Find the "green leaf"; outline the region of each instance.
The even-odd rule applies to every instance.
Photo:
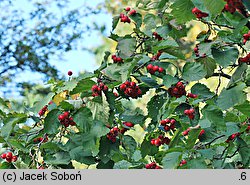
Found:
[[[164,25],[156,28],[156,32],[162,37],[165,39],[166,39],[170,36],[168,35],[171,30],[171,27],[168,25]]]
[[[89,132],[91,127],[93,124],[92,114],[89,108],[85,107],[83,107],[78,110],[77,111],[73,116],[74,121],[75,121],[77,126],[84,132]]]
[[[26,121],[27,117],[27,115],[25,114],[15,114],[11,115],[5,119],[3,121],[4,124],[1,129],[1,136],[5,138],[6,139],[8,139],[16,124],[23,123]]]
[[[151,119],[152,117],[152,120],[157,122],[160,115],[158,115],[159,111],[164,104],[167,99],[167,98],[162,95],[156,95],[154,96],[150,99],[150,100],[147,105],[148,113],[148,115]]]
[[[44,120],[44,132],[48,134],[56,134],[58,131],[59,125],[60,127],[60,121],[59,123],[58,117],[60,114],[61,113],[60,110],[56,109],[55,109],[51,111],[50,111],[47,115]]]
[[[178,78],[172,76],[168,74],[167,74],[162,78],[163,80],[163,82],[164,86],[168,87],[168,88],[175,84],[179,81]]]
[[[107,139],[107,137],[103,136],[105,137],[102,137],[100,141],[99,152],[98,156],[100,156],[100,159],[105,163],[109,161],[113,156],[113,155],[119,151],[119,143],[117,142],[113,143]]]
[[[119,21],[120,17],[120,15],[116,15],[118,16],[114,16],[112,20],[112,31],[115,30],[116,27]]]
[[[136,28],[138,28],[138,30],[141,26],[142,22],[142,15],[140,13],[136,13],[130,16],[130,17],[136,24]]]
[[[2,163],[0,163],[0,169],[16,169],[14,165],[12,163],[4,162]]]
[[[134,124],[138,124],[143,125],[146,118],[145,117],[145,116],[140,113],[142,111],[138,108],[134,110],[127,110],[121,114],[120,115],[120,119],[127,122],[132,122]]]
[[[51,101],[55,94],[55,93],[50,92],[47,96],[40,101],[39,101],[32,107],[32,111],[36,113],[40,112],[38,111],[40,110]]]
[[[64,101],[60,102],[60,105],[62,109],[66,111],[73,110],[74,108],[74,106],[68,102],[67,101]],[[81,100],[81,102],[82,102],[82,101]]]
[[[165,53],[161,54],[162,55],[158,58],[161,60],[162,59],[175,59],[173,60],[177,59],[177,57],[167,53]]]
[[[112,64],[107,67],[105,71],[107,76],[114,80],[118,81],[123,82],[127,80],[129,76],[136,64],[135,62],[127,62],[129,63],[120,64],[122,65],[118,64]]]
[[[179,24],[185,23],[193,19],[194,17],[193,13],[192,15],[192,10],[194,7],[194,5],[191,0],[175,0],[172,6],[171,6],[173,17],[176,19],[177,23],[181,23]],[[186,16],[183,16],[184,15]]]
[[[63,164],[67,165],[69,164],[71,159],[70,160],[70,156],[68,152],[59,152],[53,155],[46,155],[44,158],[45,163],[53,165],[59,165]]]
[[[196,159],[189,160],[187,164],[188,168],[191,169],[206,169],[208,168],[205,162],[204,158],[194,158]]]
[[[91,152],[87,151],[86,152],[83,146],[79,146],[71,150],[70,151],[69,153],[72,160],[76,160],[78,162],[88,165],[95,164],[95,159],[96,158],[92,157]]]
[[[250,108],[250,104],[249,101],[245,101],[243,104],[237,105],[233,107],[238,110],[242,113],[249,117],[250,117],[250,110],[249,112]]]
[[[152,33],[151,32],[151,30],[156,28],[156,16],[153,14],[147,13],[149,14],[146,14],[143,21],[145,25],[146,32]]]
[[[77,84],[75,88],[70,92],[71,95],[79,93],[86,91],[89,91],[90,90],[92,86],[96,84],[95,82],[89,79],[82,79],[84,80],[80,80]]]
[[[179,165],[182,157],[182,153],[180,152],[170,152],[172,153],[167,153],[163,159],[162,162],[164,170],[165,169],[176,169]]]
[[[158,9],[160,9],[164,8],[164,7],[169,0],[160,0],[158,5]]]
[[[196,83],[196,84],[192,86],[191,91],[193,94],[197,94],[199,99],[208,99],[213,97],[214,95],[206,85],[200,83]]]
[[[229,87],[234,84],[240,81],[244,81],[244,74],[245,74],[248,67],[247,68],[247,64],[243,64],[245,63],[242,64],[238,67],[237,68],[235,72],[233,74],[231,78],[229,83],[228,83],[227,87]]]
[[[203,64],[195,62],[189,63],[191,62],[187,62],[184,66],[183,68],[183,72],[182,76],[183,74],[182,78],[188,81],[195,81],[199,80],[203,78],[207,75],[207,73]]]
[[[239,53],[239,52],[237,48],[227,47],[226,48],[220,49],[218,49],[212,48],[212,54],[216,62],[223,67],[228,67],[230,65],[235,63],[238,57]]]
[[[192,149],[194,146],[198,138],[200,131],[200,129],[194,129],[190,130],[190,131],[188,135],[188,138],[186,142],[186,148],[188,149]]]
[[[143,158],[148,155],[150,156],[154,156],[158,151],[159,150],[157,146],[156,148],[156,146],[151,144],[149,139],[146,137],[145,137],[141,145],[141,152],[142,158]]]
[[[250,150],[249,146],[243,139],[239,138],[237,138],[236,142],[239,149],[240,150],[238,150],[242,160],[242,162],[245,168],[248,168],[250,163]]]
[[[244,83],[242,83],[238,85],[229,89],[225,89],[225,87],[220,94],[217,101],[217,105],[223,110],[225,110],[234,106],[240,104],[244,103],[246,100],[246,95],[243,91],[244,88],[246,87]]]
[[[159,86],[155,79],[145,76],[140,76],[142,77],[138,77],[138,79],[146,84],[150,87],[158,87]]]
[[[204,57],[206,58],[200,58],[196,61],[202,63],[204,66],[205,70],[207,73],[205,77],[207,78],[212,76],[214,72],[214,71],[216,68],[217,67],[216,64],[215,60],[209,57]]]
[[[250,1],[246,0],[242,0],[243,3],[248,10],[250,10]]]
[[[224,5],[227,4],[223,1],[225,0],[202,0],[202,1],[207,9],[211,15],[217,15],[221,13],[224,8]]]
[[[123,161],[120,161],[116,163],[115,164],[113,169],[129,169],[129,168],[132,164],[129,162],[125,160],[121,160]]]
[[[164,40],[157,42],[157,45],[152,48],[155,53],[159,51],[160,50],[166,49],[169,48],[174,48],[179,46],[177,42],[175,40],[171,39],[166,39],[168,40]]]
[[[135,151],[137,147],[137,144],[134,138],[128,135],[124,135],[121,140],[123,148],[125,149],[128,154],[128,155],[132,157],[132,156]]]
[[[224,120],[223,113],[219,108],[218,110],[218,107],[214,105],[209,105],[205,106],[202,110],[202,113],[204,117],[205,118],[211,122],[213,128],[214,128],[220,132],[222,132],[226,130],[226,125]]]
[[[142,156],[140,150],[136,150],[133,154],[132,156],[132,160],[134,160],[136,162],[142,159]]]
[[[131,37],[126,38],[125,36],[123,39],[122,37],[122,39],[118,41],[117,50],[119,50],[119,56],[124,59],[128,58],[129,57],[134,53],[136,45],[136,39]]]

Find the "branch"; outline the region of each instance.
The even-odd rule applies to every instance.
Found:
[[[231,76],[227,74],[223,73],[213,73],[212,77],[213,76],[221,76],[230,80],[231,78]]]

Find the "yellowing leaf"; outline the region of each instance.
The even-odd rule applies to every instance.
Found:
[[[62,92],[54,96],[53,101],[57,106],[61,103],[59,102],[61,102],[66,99],[66,96],[68,92],[67,91],[63,91],[65,92]]]

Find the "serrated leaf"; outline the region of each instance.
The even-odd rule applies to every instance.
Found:
[[[218,49],[212,48],[212,53],[213,57],[217,63],[223,67],[228,67],[230,65],[235,63],[238,57],[239,53],[238,49],[236,48],[231,48],[227,47],[229,48]]]
[[[142,21],[142,15],[140,13],[136,13],[130,16],[130,18],[136,23],[136,27],[139,28],[141,27]]]
[[[168,88],[172,86],[172,85],[177,83],[179,81],[178,78],[172,76],[168,74],[167,74],[162,78],[163,80],[163,82],[164,86],[168,87]]]
[[[123,148],[124,148],[130,157],[132,157],[132,156],[135,151],[137,147],[137,144],[134,138],[128,135],[124,135],[121,140]]]
[[[198,98],[201,99],[208,99],[213,97],[214,95],[206,85],[200,83],[196,83],[196,84],[192,86],[191,91],[194,94],[198,95]]]
[[[244,103],[246,100],[246,95],[243,91],[244,88],[246,87],[244,83],[242,83],[238,85],[229,89],[225,89],[225,87],[220,94],[217,100],[217,105],[223,110],[225,110],[234,106],[240,104]]]
[[[55,93],[50,92],[47,96],[40,101],[39,101],[32,107],[32,111],[35,113],[38,113],[39,111],[40,110],[51,101],[55,94]]]
[[[134,53],[136,45],[136,39],[131,37],[126,38],[125,36],[124,38],[122,38],[118,41],[117,50],[119,50],[119,56],[124,59],[128,58],[129,57]]]
[[[245,101],[245,102],[239,105],[236,105],[234,108],[238,110],[242,113],[249,117],[250,117],[250,105],[249,101]]]
[[[115,29],[119,21],[120,17],[119,15],[115,16],[114,16],[112,20],[112,31]]]
[[[216,68],[217,67],[216,64],[215,60],[209,57],[204,57],[206,58],[200,58],[196,61],[201,63],[203,64],[207,74],[206,75],[205,77],[207,78],[212,76],[214,72],[214,71]]]
[[[59,152],[53,155],[46,155],[44,158],[45,163],[53,165],[59,165],[63,164],[68,165],[70,162],[70,156],[68,152]]]
[[[92,125],[93,125],[93,121],[92,114],[90,109],[86,107],[83,107],[78,110],[77,111],[73,116],[74,121],[75,121],[77,126],[83,131],[81,132],[89,132]]]
[[[59,123],[58,117],[60,114],[61,113],[60,110],[56,109],[55,109],[51,111],[50,111],[47,115],[44,120],[44,132],[48,134],[56,134],[58,131],[59,125],[60,127],[60,121]]]
[[[90,90],[92,86],[96,84],[95,82],[89,79],[82,79],[84,80],[80,80],[77,84],[75,88],[70,92],[71,95],[79,93]]]
[[[194,7],[194,5],[191,0],[184,0],[186,1],[180,0],[175,0],[172,6],[171,7],[173,16],[179,24],[185,23],[193,19],[194,17],[193,13],[192,15],[192,10]],[[183,16],[184,15],[186,16]]]
[[[181,152],[169,152],[171,153],[167,153],[163,159],[162,162],[164,170],[165,169],[176,169],[179,165],[181,160],[182,154]]]
[[[132,164],[129,162],[125,160],[121,160],[123,161],[120,161],[114,164],[114,169],[129,169],[129,168]]]
[[[216,15],[221,13],[224,8],[225,3],[226,4],[224,0],[203,0],[201,1],[205,4],[204,5],[211,15]]]
[[[183,68],[183,72],[182,76],[183,74],[182,78],[188,81],[195,81],[199,80],[203,78],[207,75],[207,73],[203,64],[195,62],[189,63],[191,62],[187,62],[184,66]]]

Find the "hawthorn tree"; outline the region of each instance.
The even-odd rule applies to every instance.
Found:
[[[116,53],[106,52],[100,67],[93,73],[86,73],[75,77],[72,71],[68,72],[69,77],[67,81],[49,81],[53,90],[42,100],[24,112],[18,112],[12,109],[9,101],[0,99],[1,106],[0,115],[2,124],[0,142],[2,143],[1,168],[73,168],[80,164],[97,168],[132,169],[159,169],[164,168],[175,169],[208,169],[249,168],[250,158],[249,136],[250,126],[250,104],[247,96],[249,91],[250,77],[249,31],[248,12],[250,8],[248,1],[230,0],[177,0],[173,1],[163,0],[153,2],[139,0],[135,8],[127,7],[118,15],[113,18],[113,31],[109,38],[117,42]],[[201,24],[207,28],[197,35],[194,41],[188,41],[187,36],[192,29],[192,21]],[[120,36],[115,33],[115,27],[129,24],[133,31],[129,34]],[[211,83],[216,83],[214,92],[205,82],[214,79]],[[143,17],[140,11],[144,12]]]

